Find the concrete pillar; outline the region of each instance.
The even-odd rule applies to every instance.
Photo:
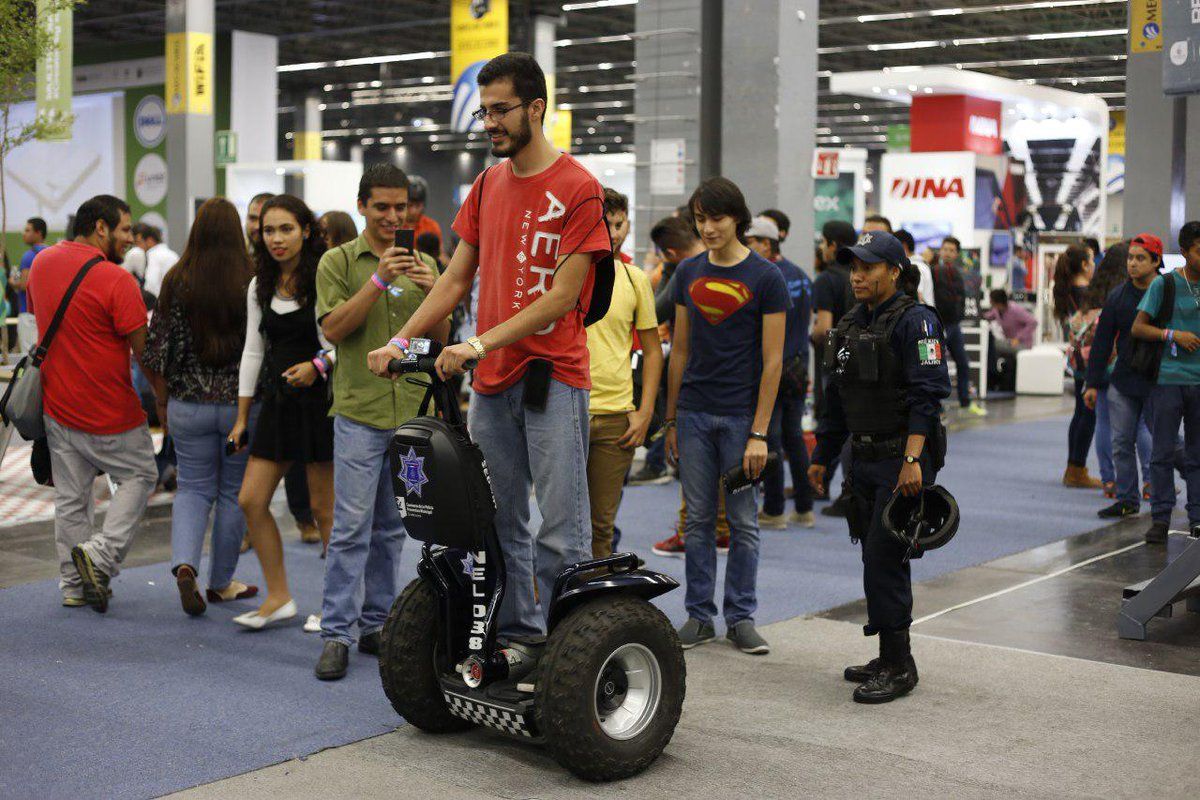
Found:
[[[719,37],[716,37],[717,65],[714,77],[706,84],[702,79],[702,38],[706,7],[719,18],[709,28],[719,31],[720,0],[640,0],[636,7],[635,28],[639,35],[634,48],[638,65],[633,78],[637,83],[634,101],[635,178],[636,190],[633,227],[637,234],[636,249],[640,252],[650,247],[649,232],[654,224],[684,202],[701,179],[704,156],[701,131],[703,87],[719,80]],[[711,160],[719,164],[719,126],[715,137],[708,136],[707,147],[716,149]]]
[[[807,266],[811,258],[814,220],[811,168],[816,122],[818,0],[780,0],[770,3],[759,0],[725,0],[723,12],[721,114],[721,173],[740,186],[753,214],[768,208],[778,208],[790,217],[792,225],[786,250],[798,263]]]
[[[168,0],[166,11],[167,90],[168,234],[176,249],[180,249],[187,236],[196,200],[213,196],[215,192],[213,91],[214,85],[214,0]]]
[[[1168,251],[1177,252],[1177,227],[1173,227],[1172,217],[1180,215],[1180,204],[1173,202],[1173,189],[1178,187],[1173,178],[1173,162],[1177,161],[1174,150],[1185,143],[1176,139],[1176,117],[1175,100],[1162,92],[1162,52],[1130,52],[1127,59],[1126,94],[1126,154],[1123,217],[1123,235],[1128,238],[1146,230],[1160,237]]]
[[[294,117],[293,158],[297,160],[322,160],[322,130],[321,93],[315,90],[307,93],[302,102],[297,104]]]
[[[802,265],[809,263],[813,230],[812,151],[815,145],[818,0],[781,0],[771,3],[754,0],[641,0],[637,7],[635,119],[638,250],[648,246],[647,235],[653,224],[685,202],[700,180],[720,173],[741,187],[753,213],[772,207],[782,209],[793,221],[787,251]],[[670,181],[681,172],[683,180]],[[682,170],[677,161],[682,150]]]

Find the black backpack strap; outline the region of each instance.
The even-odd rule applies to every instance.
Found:
[[[1155,323],[1156,327],[1164,327],[1170,320],[1174,312],[1176,289],[1176,280],[1173,273],[1168,273],[1163,276],[1164,282],[1163,293],[1160,307],[1156,316]]]
[[[895,328],[903,318],[908,309],[917,304],[906,294],[901,293],[892,308],[887,311],[885,315],[885,335],[889,342]]]
[[[52,320],[40,342],[34,349],[31,358],[31,366],[40,367],[46,356],[49,348],[62,322],[71,299],[86,275],[92,267],[104,260],[103,256],[96,256],[84,264],[76,275],[64,294]]]
[[[590,304],[584,317],[584,327],[590,326],[604,317],[610,307],[615,277],[615,259],[610,251],[594,262],[594,269],[595,275]]]

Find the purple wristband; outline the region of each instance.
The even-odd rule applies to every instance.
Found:
[[[1172,329],[1166,329],[1166,340],[1170,342],[1174,343],[1174,339],[1175,331]]]
[[[373,272],[370,278],[372,283],[380,290],[385,292],[389,289],[388,284],[383,281],[378,275],[379,274]]]
[[[394,337],[387,343],[391,346],[394,346],[403,351],[407,352],[410,343],[408,339],[398,337]]]
[[[328,377],[328,368],[323,357],[317,356],[312,359],[312,363],[323,379]]]

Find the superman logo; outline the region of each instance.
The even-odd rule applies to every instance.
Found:
[[[724,278],[704,277],[696,280],[689,286],[689,294],[696,307],[710,324],[718,325],[749,302],[753,298],[750,290],[743,282]]]

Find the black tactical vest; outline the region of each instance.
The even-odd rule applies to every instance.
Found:
[[[901,292],[884,313],[867,326],[863,326],[854,312],[847,312],[829,333],[825,356],[825,368],[837,384],[848,430],[855,435],[903,435],[907,432],[908,410],[904,403],[905,391],[902,359],[891,347],[890,340],[895,327],[915,301]]]

